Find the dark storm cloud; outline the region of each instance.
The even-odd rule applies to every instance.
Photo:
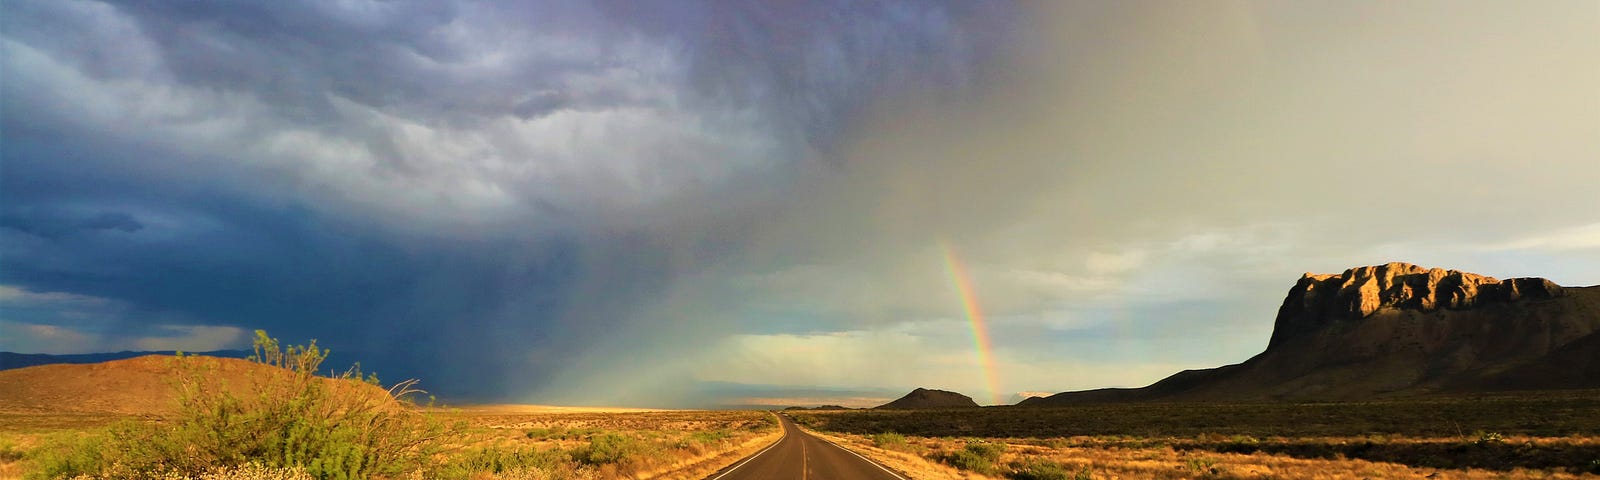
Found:
[[[52,239],[78,232],[111,231],[131,233],[141,230],[145,227],[128,213],[105,211],[88,215],[65,212],[41,211],[19,211],[0,212],[0,228],[8,228],[23,233]]]
[[[964,86],[974,82],[974,73],[1004,45],[1015,17],[1004,2],[890,2],[842,0],[809,2],[698,1],[673,4],[607,0],[599,3],[608,16],[652,34],[673,36],[689,48],[693,88],[712,101],[754,105],[775,112],[780,125],[797,142],[826,150],[853,125],[852,120],[874,97],[923,88]]]
[[[50,2],[9,2],[0,21],[5,61],[0,94],[0,284],[25,296],[63,295],[117,307],[82,311],[8,310],[3,321],[72,328],[101,339],[82,348],[127,344],[106,339],[170,338],[184,326],[262,328],[290,342],[319,337],[339,361],[358,360],[387,376],[419,376],[442,397],[510,398],[533,390],[589,345],[634,323],[674,280],[736,253],[763,193],[781,177],[733,186],[750,171],[780,173],[815,150],[829,150],[856,109],[890,87],[934,88],[965,84],[995,40],[1001,17],[949,5],[866,3],[774,7],[750,2],[700,3],[640,12],[624,4],[544,3],[535,6],[470,2]]]

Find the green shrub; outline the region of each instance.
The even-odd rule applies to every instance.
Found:
[[[449,461],[425,477],[443,480],[463,480],[477,478],[481,474],[490,473],[494,474],[540,472],[544,473],[567,472],[572,470],[571,459],[567,453],[556,449],[542,450],[523,450],[481,449],[468,450],[452,456]]]
[[[106,444],[104,437],[96,435],[62,434],[48,438],[39,446],[26,454],[27,458],[33,463],[35,470],[26,476],[27,479],[45,479],[70,478],[85,475],[99,474],[109,463],[104,455]]]
[[[689,440],[693,442],[705,445],[720,443],[732,437],[729,432],[721,430],[712,430],[708,431],[703,431],[695,432],[689,435]]]
[[[400,408],[393,400],[414,392],[414,380],[399,383],[384,395],[368,395],[348,385],[335,386],[316,372],[329,351],[315,345],[280,347],[278,341],[257,330],[251,361],[277,368],[251,371],[253,395],[234,396],[214,370],[218,364],[180,355],[175,360],[174,386],[179,402],[179,413],[166,424],[125,423],[110,429],[104,437],[54,449],[34,461],[48,479],[81,474],[112,478],[145,478],[163,475],[195,477],[216,471],[255,464],[265,467],[299,469],[320,480],[365,479],[375,475],[390,476],[420,467],[427,454],[422,445],[444,431],[437,422],[408,409]],[[335,378],[376,382],[376,376],[362,377],[357,367]]]
[[[1189,470],[1205,475],[1216,475],[1220,473],[1220,469],[1216,467],[1217,461],[1215,458],[1204,457],[1202,458],[1191,458],[1185,461]]]
[[[649,444],[634,437],[616,433],[605,433],[591,438],[588,445],[578,449],[573,452],[574,459],[582,463],[592,465],[602,465],[622,463],[642,457],[652,453],[653,449]]]
[[[18,446],[15,441],[9,438],[0,438],[0,463],[16,462],[26,458],[27,454],[26,450]]]
[[[571,428],[558,426],[549,428],[536,428],[530,429],[525,432],[525,436],[530,439],[539,440],[580,440],[588,438],[601,432],[601,430],[593,428]]]
[[[960,469],[983,473],[992,473],[995,469],[995,465],[1006,448],[1006,444],[982,441],[971,441],[963,449],[950,454],[944,458],[945,462]]]
[[[1014,471],[1007,476],[1014,480],[1090,480],[1092,477],[1088,466],[1076,472],[1071,471],[1065,466],[1059,463],[1041,460],[1031,460],[1014,467]]]
[[[909,446],[905,436],[894,432],[887,432],[885,433],[874,434],[869,437],[876,447],[892,450],[906,450]]]

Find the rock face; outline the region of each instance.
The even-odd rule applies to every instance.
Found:
[[[1494,278],[1455,270],[1422,267],[1405,263],[1396,262],[1383,265],[1352,268],[1340,274],[1304,274],[1290,291],[1279,311],[1269,349],[1299,334],[1320,329],[1340,320],[1363,319],[1383,309],[1430,311],[1441,309],[1468,309],[1480,304],[1513,302],[1523,299],[1549,299],[1564,295],[1563,288],[1543,278],[1517,278],[1501,281]]]
[[[875,408],[882,409],[913,409],[946,408],[979,407],[973,399],[965,395],[949,391],[918,388],[903,397]]]
[[[1289,291],[1279,311],[1266,350],[1242,363],[1209,369],[1183,371],[1144,388],[1068,392],[1024,401],[1018,405],[1038,405],[1157,400],[1351,400],[1457,391],[1600,388],[1600,313],[1600,287],[1564,288],[1543,278],[1515,278],[1503,281],[1477,274],[1399,263],[1352,268],[1338,274],[1304,274]]]

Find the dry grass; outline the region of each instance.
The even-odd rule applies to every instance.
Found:
[[[776,441],[782,435],[771,413],[747,411],[644,411],[637,409],[557,408],[537,406],[497,406],[493,408],[435,409],[432,414],[452,426],[450,435],[435,442],[432,470],[413,472],[413,478],[526,479],[700,479]],[[54,415],[0,414],[0,478],[21,478],[32,470],[25,454],[49,442],[95,434],[110,425],[126,420],[158,421],[151,417],[103,415]],[[277,477],[262,469],[240,469],[215,472],[215,478],[299,478],[292,475]],[[620,440],[620,448],[596,456],[593,448],[610,440]],[[515,456],[518,452],[540,455],[538,462]]]
[[[543,413],[521,413],[538,409],[522,408],[470,409],[437,412],[446,421],[457,425],[460,433],[440,454],[443,461],[470,451],[559,451],[580,455],[600,442],[620,437],[630,451],[617,461],[593,465],[580,461],[568,466],[572,476],[587,478],[701,478],[778,439],[782,433],[771,413],[747,411],[635,411],[618,413],[611,409],[561,408]]]
[[[1432,398],[1344,404],[1146,404],[1096,405],[1068,408],[994,408],[929,411],[788,412],[802,425],[829,433],[830,438],[920,478],[1043,478],[1353,478],[1503,478],[1510,479],[1579,478],[1600,473],[1600,398],[1593,392],[1548,392],[1544,393]],[[1002,449],[993,461],[977,461],[967,445],[976,444],[974,451]],[[952,476],[951,465],[967,466],[966,476]]]
[[[669,412],[673,410],[659,409],[619,407],[556,406],[552,405],[509,404],[479,404],[433,409],[433,411],[455,413],[463,413],[483,415],[549,414],[615,413]]]
[[[868,457],[910,478],[917,480],[970,480],[995,478],[989,476],[962,470],[930,460],[920,455],[921,450],[913,451],[908,448],[881,448],[868,436],[844,434],[838,435],[808,429],[808,432]]]
[[[1460,468],[1437,468],[1338,456],[1324,458],[1302,457],[1260,450],[1250,453],[1236,453],[1202,449],[1195,445],[1163,444],[1159,442],[1129,442],[1124,439],[1065,439],[1043,442],[1033,439],[981,439],[1005,445],[1005,452],[996,464],[995,477],[969,472],[956,473],[938,460],[961,450],[974,439],[909,437],[903,450],[876,448],[868,435],[836,434],[827,437],[921,479],[1031,478],[1022,475],[1031,464],[1051,463],[1070,476],[1033,478],[1140,478],[1165,479],[1196,478],[1296,478],[1319,479],[1419,478],[1502,479],[1555,479],[1588,478],[1593,475],[1580,468],[1553,467],[1544,469],[1515,467],[1508,469]],[[1546,439],[1510,437],[1506,443],[1565,444],[1594,448],[1600,438]],[[1400,439],[1397,443],[1448,445],[1444,452],[1462,444],[1457,439]],[[1299,443],[1324,442],[1331,445],[1361,443],[1366,439],[1297,439]]]

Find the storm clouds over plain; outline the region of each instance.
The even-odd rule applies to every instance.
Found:
[[[1539,3],[1147,4],[964,2],[689,2],[643,9],[632,2],[545,2],[534,8],[471,2],[67,2],[5,1],[0,31],[0,350],[43,353],[241,347],[242,332],[261,327],[288,341],[312,338],[389,379],[415,375],[441,397],[479,400],[676,406],[742,402],[738,395],[851,398],[924,386],[961,390],[987,402],[1023,391],[1142,385],[1173,371],[1241,361],[1264,347],[1278,301],[1300,273],[1398,260],[1502,276],[1540,275],[1570,286],[1600,283],[1600,50],[1600,6],[1584,1]],[[988,392],[940,245],[965,262],[992,329],[1001,392]]]

